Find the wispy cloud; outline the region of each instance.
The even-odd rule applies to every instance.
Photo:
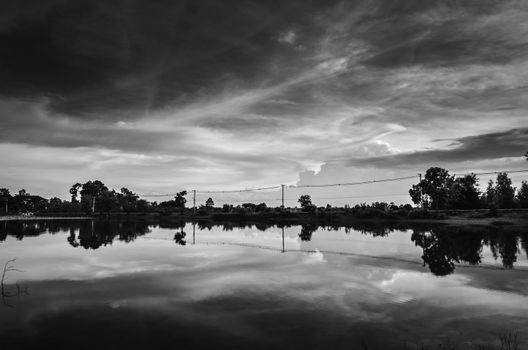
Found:
[[[432,149],[386,155],[378,157],[370,157],[350,159],[346,164],[355,166],[392,167],[418,166],[424,164],[435,162],[444,164],[451,163],[508,158],[522,158],[524,154],[524,150],[528,144],[528,129],[514,129],[502,132],[470,136],[449,140],[449,148],[441,149]]]

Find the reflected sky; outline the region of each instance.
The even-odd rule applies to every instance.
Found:
[[[460,248],[473,238],[475,233],[434,231],[411,228],[376,236],[359,230],[341,228],[334,230],[296,226],[261,230],[251,227],[228,229],[218,226],[202,229],[189,223],[170,225],[127,223],[117,225],[87,221],[68,222],[40,231],[38,222],[27,223],[28,228],[12,223],[0,244],[1,263],[16,257],[15,266],[25,272],[9,272],[4,286],[11,292],[16,291],[15,280],[24,292],[7,299],[8,304],[0,308],[0,345],[36,346],[45,342],[55,347],[65,347],[73,341],[82,348],[150,347],[180,344],[189,348],[210,348],[212,343],[219,348],[359,348],[365,344],[367,348],[412,349],[422,345],[453,344],[458,345],[498,344],[498,334],[510,330],[528,335],[528,263],[522,235],[506,232],[484,233],[479,251],[480,263],[473,265],[461,258],[472,255]],[[427,249],[460,259],[450,273],[440,276],[423,260]],[[505,268],[501,258],[510,241],[515,236],[515,261],[512,268]],[[420,237],[430,239],[424,248],[417,243]],[[492,251],[493,240],[503,242]],[[306,230],[312,231],[308,241]],[[453,248],[453,240],[460,246]]]

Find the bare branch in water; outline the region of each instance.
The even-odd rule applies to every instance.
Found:
[[[9,292],[5,287],[5,282],[8,278],[7,276],[7,272],[26,272],[16,268],[10,264],[15,263],[16,259],[12,259],[5,262],[0,283],[0,292],[2,299],[4,305],[8,307],[14,307],[8,303],[6,299],[16,296],[20,297],[21,293],[21,289],[17,281],[15,284],[17,292],[13,293]],[[25,287],[25,295],[28,295],[28,289],[29,288]]]

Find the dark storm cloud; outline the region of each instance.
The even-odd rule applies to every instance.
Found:
[[[53,111],[77,116],[86,112],[110,110],[125,113],[129,119],[147,109],[155,109],[219,93],[228,88],[249,88],[277,82],[300,73],[309,63],[320,40],[329,43],[322,54],[335,54],[359,40],[367,46],[362,62],[368,66],[394,67],[412,64],[458,64],[472,62],[504,62],[522,57],[526,49],[518,42],[524,33],[516,33],[504,27],[501,14],[511,6],[513,12],[517,3],[513,1],[422,1],[412,0],[332,2],[288,1],[253,1],[244,3],[208,1],[55,1],[7,2],[0,18],[0,93],[11,97],[28,96],[45,96],[51,99],[49,106]],[[481,17],[495,12],[498,18],[481,22]]]
[[[502,132],[493,133],[471,136],[452,140],[452,148],[428,150],[377,157],[358,159],[351,159],[346,163],[350,166],[397,167],[405,167],[411,165],[415,165],[435,163],[450,163],[511,157],[522,157],[526,150],[528,143],[528,128],[522,129],[514,129]]]
[[[211,1],[189,2],[157,1],[55,1],[44,7],[41,1],[25,2],[24,7],[16,6],[7,7],[1,23],[0,38],[1,93],[10,96],[47,96],[52,99],[50,105],[56,111],[75,114],[87,111],[145,106],[155,108],[176,101],[185,101],[190,98],[218,92],[227,84],[246,87],[259,83],[262,78],[271,81],[281,77],[274,73],[270,58],[277,60],[272,64],[287,65],[295,58],[302,61],[302,55],[278,41],[278,31],[290,23],[302,23],[304,12],[313,13],[315,6],[305,3],[255,1],[243,4]],[[297,70],[291,65],[292,74]]]
[[[502,12],[510,6],[517,5],[517,1],[436,1],[400,0],[381,3],[362,19],[360,28],[364,29],[360,37],[369,42],[373,49],[373,55],[364,60],[365,64],[381,67],[393,67],[420,64],[435,65],[479,63],[502,63],[518,59],[525,54],[526,49],[516,42],[522,34],[510,31],[501,20]],[[498,14],[496,18],[491,17],[493,13]]]

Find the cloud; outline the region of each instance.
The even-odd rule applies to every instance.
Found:
[[[296,43],[297,39],[297,34],[291,29],[284,32],[279,33],[278,40],[281,43],[286,43],[292,45],[293,45]]]
[[[364,21],[363,28],[368,29],[362,37],[375,49],[375,53],[364,62],[367,64],[382,67],[422,64],[434,66],[447,64],[452,65],[475,63],[502,63],[516,60],[527,53],[524,46],[527,28],[516,24],[518,20],[526,17],[526,8],[518,2],[512,1],[501,3],[487,1],[476,4],[474,1],[451,3],[444,1],[434,1],[419,5],[414,2],[404,5],[398,2],[391,2],[387,5],[378,6],[367,18],[371,20]],[[396,9],[395,4],[401,5]]]
[[[309,2],[297,0],[274,3],[253,0],[236,7],[213,1],[195,2],[145,1],[124,2],[55,0],[46,2],[27,0],[20,2],[7,1],[0,12],[0,151],[10,158],[10,172],[20,174],[24,158],[33,159],[32,152],[60,160],[56,174],[68,167],[68,161],[60,156],[83,152],[94,157],[100,173],[113,179],[128,177],[131,183],[148,192],[157,191],[171,179],[179,186],[235,187],[296,182],[300,171],[332,168],[327,177],[322,173],[319,179],[346,182],[377,176],[375,170],[343,171],[339,164],[373,167],[392,166],[391,173],[437,161],[450,165],[494,159],[496,165],[516,156],[526,126],[528,66],[527,33],[528,7],[521,1],[390,1],[374,0]],[[67,185],[74,179],[54,180],[54,189]],[[156,183],[150,190],[144,183],[143,176]],[[155,175],[146,175],[144,167],[156,168]],[[20,152],[17,159],[8,153],[15,148]],[[13,176],[0,179],[20,184]]]
[[[424,150],[406,153],[392,154],[386,156],[357,158],[351,159],[346,163],[350,166],[396,167],[419,165],[426,163],[436,162],[441,163],[451,163],[471,161],[486,160],[510,157],[522,157],[528,143],[528,129],[512,129],[507,131],[463,137],[463,138],[449,140],[451,148],[445,149],[438,149]]]

